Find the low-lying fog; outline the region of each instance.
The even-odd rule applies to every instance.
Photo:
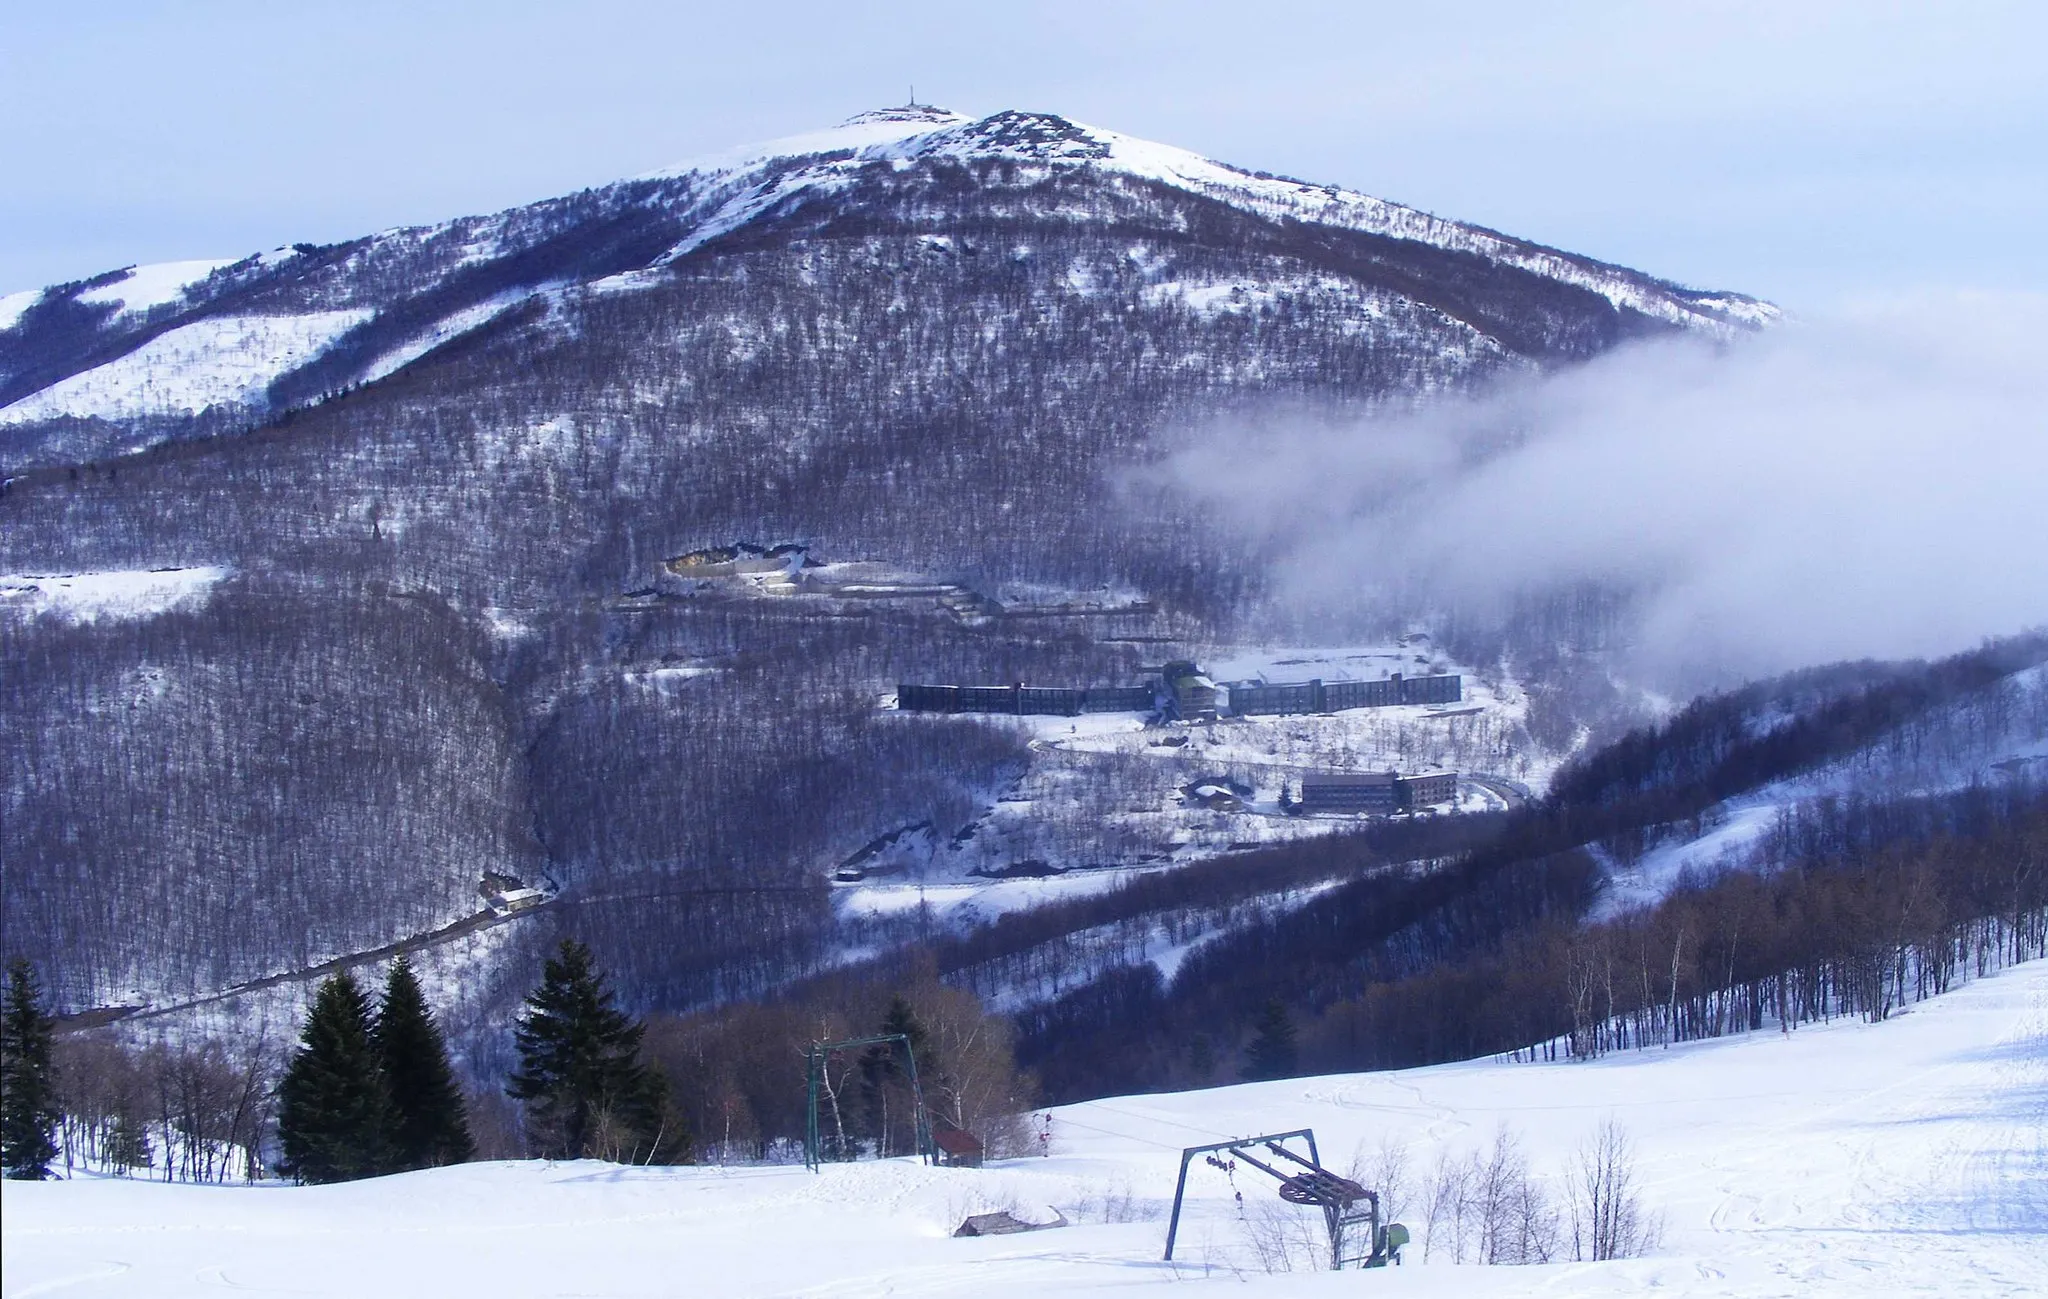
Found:
[[[1594,579],[1635,592],[1634,668],[1653,678],[1699,685],[1841,658],[1933,655],[2048,622],[2048,297],[1923,295],[1877,301],[1829,317],[1795,320],[1724,346],[1689,340],[1629,346],[1579,368],[1348,424],[1288,415],[1215,427],[1165,464],[1172,479],[1277,557],[1283,588],[1306,609],[1393,600],[1409,608],[1423,574],[1432,605],[1496,613],[1518,596]]]

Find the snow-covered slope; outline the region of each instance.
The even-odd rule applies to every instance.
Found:
[[[1325,1077],[1095,1102],[1052,1112],[1050,1155],[958,1171],[899,1161],[834,1166],[815,1176],[795,1167],[636,1169],[596,1163],[486,1163],[324,1188],[174,1186],[100,1179],[3,1187],[6,1295],[409,1295],[996,1296],[1174,1291],[1231,1295],[1591,1296],[1654,1293],[1688,1299],[1927,1294],[1960,1297],[2036,1295],[2048,1266],[2048,962],[2034,962],[1970,985],[1879,1026],[1851,1022],[1567,1064],[1470,1063],[1394,1073]],[[1511,1132],[1537,1175],[1554,1175],[1582,1139],[1611,1118],[1634,1140],[1645,1206],[1664,1217],[1666,1243],[1650,1258],[1487,1267],[1424,1260],[1418,1187],[1445,1153],[1458,1159]],[[1285,1207],[1258,1173],[1195,1166],[1174,1264],[1159,1258],[1181,1147],[1305,1126],[1314,1128],[1326,1162],[1343,1169],[1389,1149],[1405,1153],[1407,1194],[1396,1214],[1416,1231],[1404,1266],[1364,1276],[1313,1271],[1314,1210]],[[949,1233],[968,1214],[999,1209],[1039,1222],[1063,1212],[1071,1227],[1022,1235],[956,1240]]]
[[[232,265],[235,259],[199,259],[130,267],[120,277],[102,282],[78,295],[77,300],[83,303],[115,305],[120,316],[142,316],[153,308],[176,301],[185,296],[190,287],[202,281],[214,271]]]
[[[1709,808],[1701,834],[1673,834],[1632,864],[1609,863],[1609,880],[1594,913],[1599,919],[1658,902],[1687,873],[1705,874],[1723,866],[1744,864],[1757,843],[1786,815],[1818,800],[1882,800],[1942,795],[1972,787],[1988,789],[2048,782],[2048,666],[2037,666],[2016,673],[1982,691],[1916,717],[1864,747],[1813,770],[1772,782]]]
[[[129,423],[238,407],[251,421],[396,372],[447,341],[479,330],[542,288],[629,291],[667,283],[667,269],[741,231],[757,232],[840,203],[858,209],[908,178],[937,195],[964,169],[975,174],[982,212],[1010,216],[1032,204],[1034,187],[1086,177],[1095,193],[1061,196],[1049,211],[1074,227],[1113,231],[1150,188],[1215,203],[1267,230],[1304,229],[1399,241],[1593,295],[1632,319],[1719,335],[1770,323],[1777,309],[1737,294],[1695,292],[1630,271],[1339,188],[1274,177],[1049,114],[1008,111],[977,119],[925,105],[861,114],[838,127],[702,158],[599,189],[485,216],[391,230],[328,248],[301,245],[233,261],[184,261],[123,269],[82,282],[0,297],[0,424],[21,426],[68,416]],[[1302,285],[1351,300],[1362,330],[1413,330],[1412,267],[1396,288],[1346,275],[1307,275]],[[1203,273],[1186,282],[1168,270],[1154,290],[1208,312],[1259,299],[1279,286]],[[1501,344],[1453,310],[1448,326],[1474,331],[1457,345],[1483,355]],[[71,440],[32,449],[30,460],[79,455]],[[1457,281],[1466,270],[1433,272]]]
[[[103,618],[91,644],[8,664],[7,725],[42,742],[35,792],[0,821],[10,913],[48,916],[25,930],[70,1010],[114,993],[185,997],[424,932],[473,902],[475,852],[442,847],[538,820],[547,828],[515,848],[619,921],[665,934],[631,949],[686,975],[618,971],[622,985],[684,1005],[733,985],[704,971],[757,936],[688,902],[677,873],[797,886],[877,839],[938,815],[949,840],[1025,762],[1025,740],[962,724],[899,726],[872,708],[893,675],[1084,682],[1132,679],[1161,637],[1264,636],[1265,562],[1164,492],[1127,488],[1213,416],[1280,407],[1359,412],[1590,357],[1634,339],[1733,326],[1684,289],[1340,192],[1276,180],[1039,113],[965,117],[922,107],[865,116],[835,130],[497,213],[260,254],[226,265],[127,269],[33,294],[0,339],[0,573],[64,575],[230,564],[240,577],[149,627]],[[1170,772],[1148,743],[1117,743],[1042,750],[1105,814],[973,840],[993,871],[1175,859],[1339,825],[1189,808],[1178,785],[1228,772]],[[1472,716],[1241,728],[1186,755],[1270,768],[1253,802],[1273,800],[1285,765],[1417,757],[1526,781],[1540,774],[1504,763],[1517,702]],[[656,587],[665,558],[749,538],[815,542],[819,556],[886,563],[1004,604],[1001,615],[887,593],[848,568],[836,594],[793,603]],[[390,815],[412,774],[375,745],[339,752],[307,730],[306,694],[337,701],[314,717],[363,735],[388,724],[438,754],[540,743],[530,781],[501,785],[482,765],[433,768],[475,796],[433,797],[421,818]],[[237,751],[290,753],[296,772],[361,761],[364,782],[313,779],[286,821],[259,782],[236,787],[237,810],[138,788],[134,779],[215,789],[223,766],[191,708],[247,709],[223,727]],[[174,683],[148,737],[52,701],[101,698],[144,654]],[[218,943],[181,941],[224,869],[290,914]],[[399,705],[403,686],[439,691],[473,670],[503,706],[459,715],[489,733],[458,736],[440,711]],[[124,872],[164,923],[73,931],[73,899],[105,899]],[[266,877],[285,870],[332,882],[388,860],[407,861],[405,886],[340,889],[318,908]],[[832,912],[808,902],[774,938],[795,966],[837,949]],[[1119,592],[1128,609],[1049,609],[1022,589]],[[254,663],[263,688],[178,694],[231,659]],[[533,634],[495,649],[451,635],[450,625],[498,626],[501,612]],[[811,770],[822,749],[831,774],[810,776],[797,818],[769,772]],[[396,658],[336,649],[418,618]],[[664,919],[635,904],[639,872],[664,879]],[[79,639],[65,620],[37,616],[28,634]],[[313,861],[301,832],[332,833],[332,860]],[[533,673],[505,666],[560,634]],[[229,826],[253,826],[264,844],[220,844]],[[715,660],[736,670],[686,678],[673,669]],[[127,810],[158,805],[177,821],[145,825]],[[687,788],[703,815],[661,811]]]
[[[0,296],[0,331],[13,329],[24,313],[43,296],[43,290],[37,289],[14,292]]]
[[[106,364],[73,375],[0,410],[0,426],[67,416],[115,421],[153,416],[197,414],[217,406],[245,406],[255,403],[272,380],[316,356],[346,331],[368,319],[371,313],[360,308],[299,314],[206,317],[156,336],[140,348]]]

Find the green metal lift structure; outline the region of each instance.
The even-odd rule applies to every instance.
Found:
[[[837,1052],[887,1044],[901,1044],[906,1066],[905,1070],[913,1101],[914,1137],[918,1153],[928,1165],[935,1160],[935,1151],[929,1114],[923,1098],[914,1051],[909,1037],[904,1034],[882,1034],[837,1041],[814,1041],[807,1055],[807,1090],[805,1144],[805,1164],[810,1171],[821,1172],[824,1161],[819,1124],[819,1097],[825,1082],[825,1071],[830,1057]]]

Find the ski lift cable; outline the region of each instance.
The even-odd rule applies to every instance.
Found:
[[[1141,1114],[1119,1108],[1099,1101],[1089,1103],[1091,1108],[1117,1114],[1147,1122],[1163,1125],[1197,1133],[1221,1140],[1231,1140],[1235,1134],[1205,1128],[1195,1125],[1152,1115]]]
[[[1168,1143],[1142,1137],[1131,1134],[1098,1127],[1061,1116],[1060,1120],[1063,1125],[1079,1128],[1086,1131],[1130,1141],[1164,1150],[1177,1151],[1182,1148]]]

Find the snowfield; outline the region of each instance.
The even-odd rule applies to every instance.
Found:
[[[130,267],[121,279],[78,294],[77,302],[118,305],[122,315],[144,315],[152,308],[182,299],[187,288],[205,279],[214,271],[234,264],[237,258],[189,260]]]
[[[61,574],[0,574],[0,615],[15,613],[32,617],[50,613],[69,622],[93,622],[103,617],[113,619],[145,618],[203,599],[232,571],[224,565],[154,570],[124,570]]]
[[[0,297],[0,331],[14,328],[21,318],[42,296],[43,290],[36,289],[9,293]]]
[[[820,1176],[789,1167],[642,1169],[596,1164],[487,1163],[327,1188],[171,1186],[106,1179],[4,1186],[5,1295],[581,1295],[824,1296],[1163,1293],[1490,1296],[1657,1294],[1688,1296],[2038,1295],[2048,1274],[2048,962],[2034,962],[1926,1003],[1882,1026],[1849,1022],[1569,1064],[1469,1063],[1391,1073],[1326,1077],[1080,1104],[1052,1112],[1052,1154],[977,1170],[939,1170],[902,1160],[830,1167]],[[1418,1211],[1402,1213],[1418,1236],[1404,1267],[1361,1275],[1266,1270],[1223,1174],[1197,1164],[1176,1264],[1162,1263],[1163,1217],[1182,1145],[1313,1125],[1328,1164],[1403,1144],[1412,1172],[1489,1143],[1501,1123],[1518,1132],[1535,1170],[1549,1173],[1597,1123],[1612,1116],[1634,1137],[1647,1201],[1666,1218],[1666,1242],[1654,1256],[1630,1261],[1486,1267],[1422,1261]],[[1074,1224],[1062,1230],[980,1239],[949,1238],[965,1214],[1005,1208],[1039,1221],[1051,1207]],[[1239,1170],[1248,1218],[1270,1232],[1289,1215],[1258,1174]]]
[[[0,425],[71,416],[115,420],[154,416],[196,414],[216,405],[250,405],[261,400],[270,382],[314,358],[341,336],[370,317],[368,310],[347,309],[299,314],[208,317],[168,331],[121,358],[74,375],[0,409]]]

